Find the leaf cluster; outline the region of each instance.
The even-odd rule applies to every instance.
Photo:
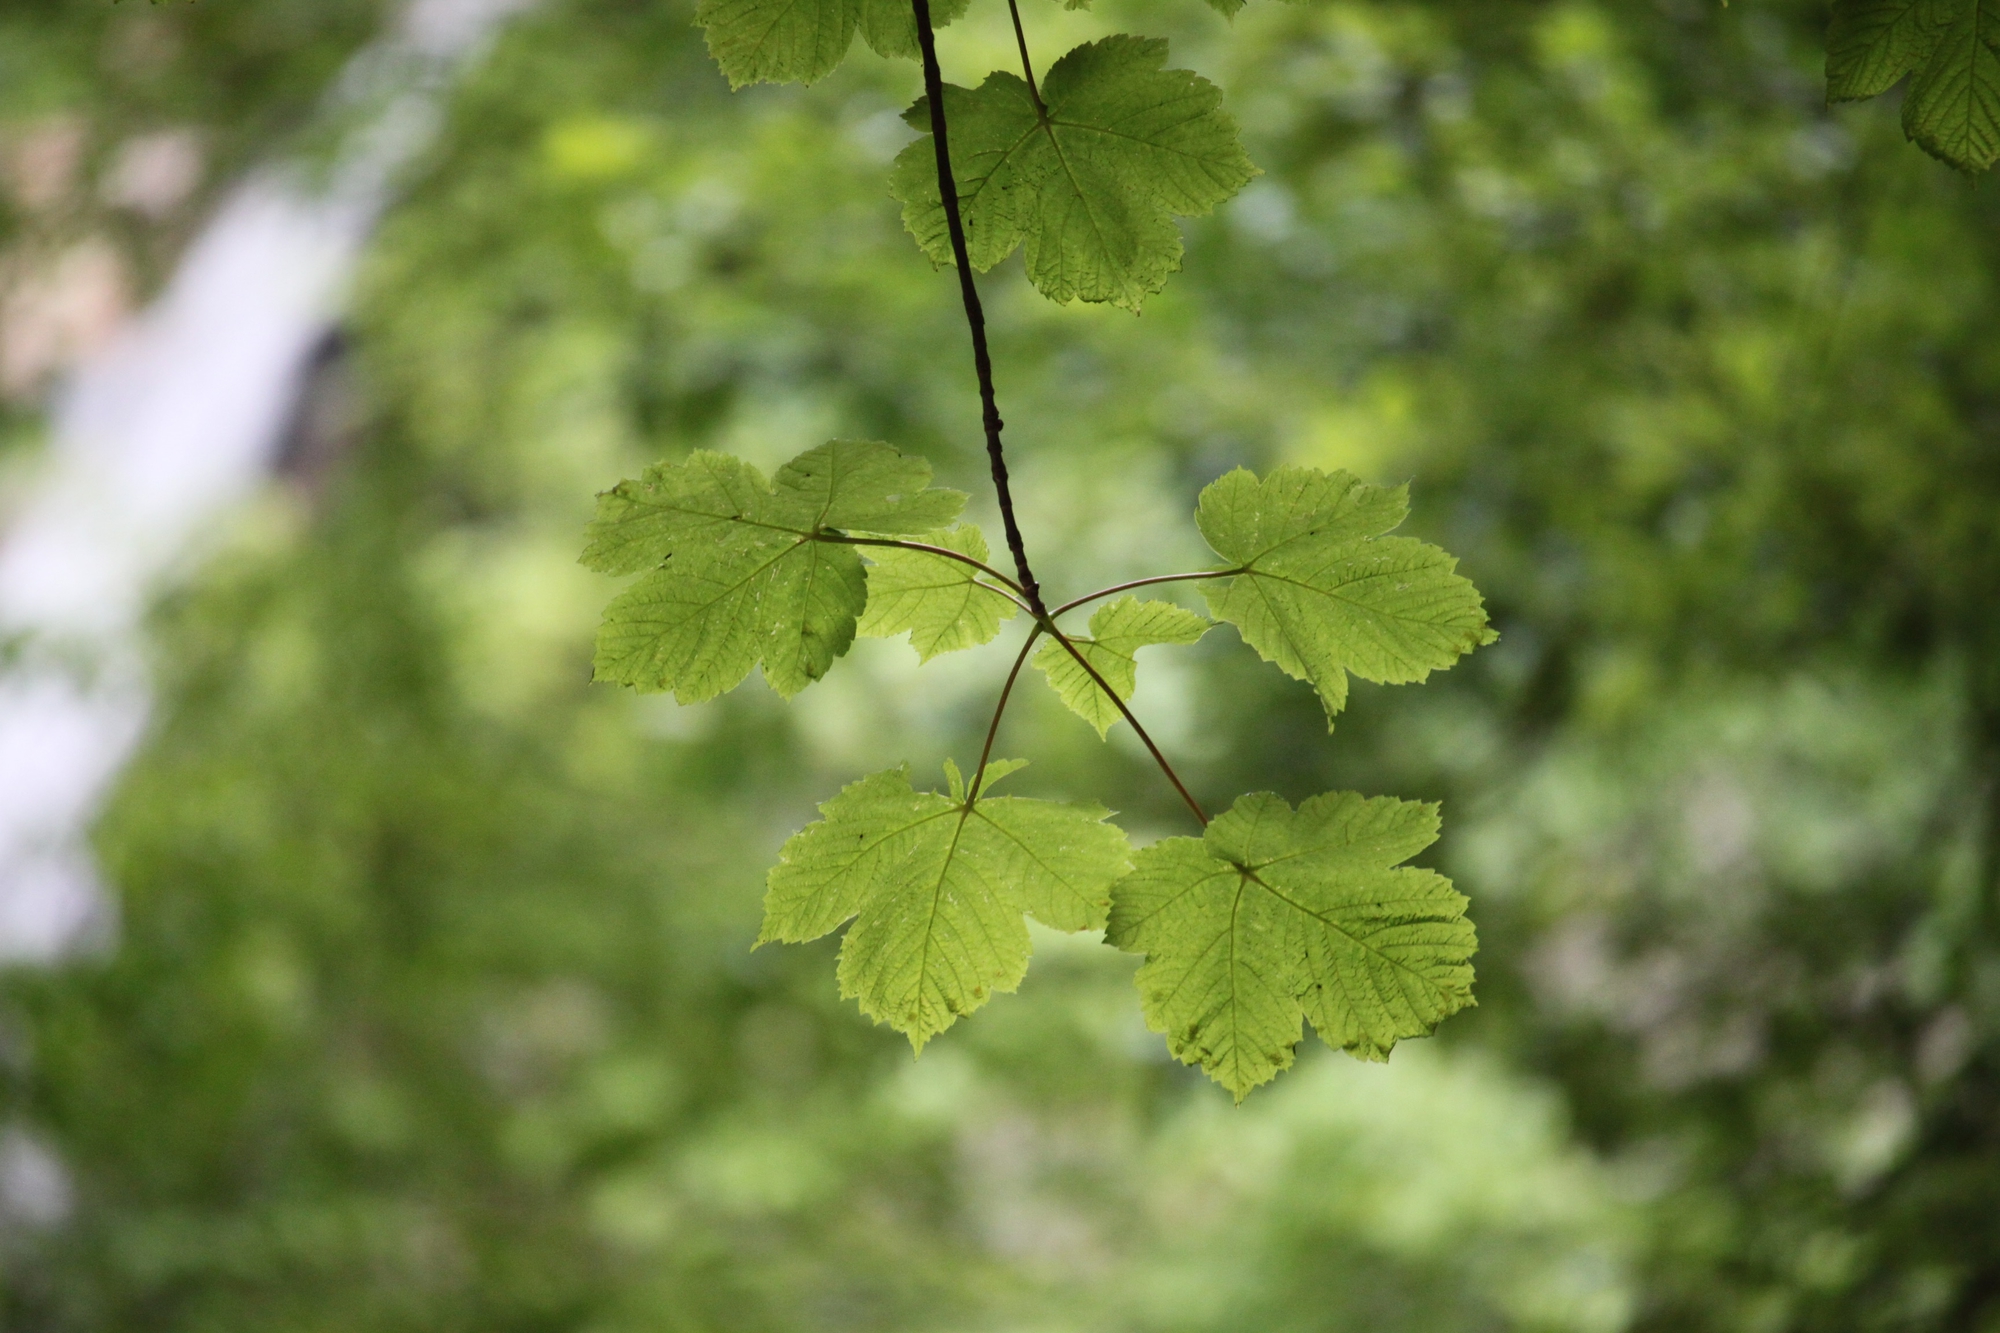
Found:
[[[1346,705],[1348,675],[1386,683],[1418,681],[1493,638],[1479,595],[1441,549],[1390,534],[1408,514],[1406,492],[1306,468],[1230,472],[1201,493],[1195,520],[1221,565],[1102,590],[1049,609],[1013,515],[977,284],[959,273],[980,382],[987,446],[1016,576],[995,569],[984,533],[958,520],[966,496],[930,485],[930,467],[884,443],[837,439],[797,457],[768,480],[746,462],[704,451],[604,493],[582,559],[607,574],[639,576],[608,607],[596,642],[596,677],[694,703],[735,687],[755,668],[786,698],[823,676],[859,635],[908,635],[921,660],[990,642],[1018,611],[1032,616],[969,780],[947,763],[947,792],[916,790],[905,767],[860,778],[820,807],[822,818],[789,840],[769,877],[761,942],[814,940],[846,926],[837,972],[841,993],[921,1046],[1026,974],[1030,917],[1058,930],[1104,929],[1109,943],[1147,956],[1137,978],[1148,1023],[1239,1098],[1289,1064],[1306,1018],[1330,1044],[1376,1060],[1470,1002],[1472,931],[1462,898],[1436,873],[1401,866],[1437,836],[1436,808],[1343,792],[1313,798],[1296,811],[1268,792],[1244,797],[1213,823],[1131,709],[1143,649],[1200,642],[1214,622],[1176,603],[1124,595],[1137,586],[1200,581],[1209,611],[1265,659],[1315,689],[1330,720]],[[927,90],[904,117],[920,134],[895,160],[890,183],[907,228],[933,263],[984,271],[1021,250],[1027,279],[1050,300],[1110,303],[1137,312],[1183,261],[1178,219],[1209,213],[1257,174],[1216,86],[1191,71],[1168,68],[1166,42],[1122,33],[1071,49],[1037,83],[1017,8],[1021,72],[993,71],[974,89],[943,82],[929,28],[964,9],[887,0],[704,0],[697,19],[730,82],[815,80],[839,64],[857,32],[880,53],[921,57]],[[1018,762],[990,758],[1016,680],[1030,657],[1057,697],[1101,736],[1127,722],[1205,830],[1137,853],[1104,807],[989,795]],[[1087,633],[1071,634],[1061,618],[1095,602]]]
[[[847,926],[837,974],[842,994],[921,1045],[1023,978],[1030,954],[1027,917],[1059,930],[1105,929],[1108,942],[1149,958],[1137,977],[1147,1019],[1176,1053],[1241,1096],[1289,1064],[1305,1017],[1331,1044],[1374,1059],[1469,1003],[1473,933],[1460,896],[1434,872],[1400,867],[1437,836],[1436,807],[1344,792],[1314,798],[1296,811],[1268,792],[1244,797],[1196,838],[1172,838],[1135,854],[1103,806],[990,795],[1021,762],[984,759],[968,780],[949,762],[945,792],[916,790],[905,768],[864,776],[821,807],[821,818],[787,842],[769,878],[762,942],[811,940]],[[921,659],[990,642],[1023,605],[1021,587],[989,564],[984,534],[957,519],[964,495],[931,485],[928,465],[879,442],[835,440],[798,456],[768,480],[743,461],[701,451],[603,493],[582,559],[605,573],[639,575],[606,609],[596,656],[598,678],[693,702],[736,686],[759,664],[769,684],[788,697],[824,674],[858,634],[907,635]],[[1315,687],[1330,717],[1345,705],[1348,674],[1383,682],[1418,680],[1492,637],[1478,594],[1437,547],[1389,533],[1407,514],[1407,495],[1341,473],[1286,466],[1262,478],[1238,468],[1201,493],[1196,522],[1223,564],[1196,573],[1212,612],[1268,660]],[[1032,657],[1058,699],[1103,736],[1128,714],[1143,648],[1199,642],[1213,623],[1182,605],[1107,591],[1040,613],[1015,666]],[[1095,601],[1087,635],[1066,633],[1057,618]]]

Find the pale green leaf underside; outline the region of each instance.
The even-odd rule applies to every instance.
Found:
[[[1346,703],[1348,673],[1381,683],[1410,683],[1451,665],[1464,653],[1494,639],[1479,594],[1444,550],[1413,539],[1385,536],[1408,512],[1405,489],[1370,486],[1345,473],[1282,466],[1262,480],[1240,467],[1209,485],[1200,497],[1196,521],[1212,548],[1241,574],[1202,585],[1213,615],[1235,625],[1245,642],[1292,677],[1313,683],[1331,720]]]
[[[1856,100],[1884,93],[1906,74],[1911,76],[1903,107],[1903,125],[1908,136],[1937,157],[1965,171],[1984,170],[2000,157],[2000,0],[1835,0],[1828,36],[1827,77],[1830,100]]]
[[[1028,761],[1017,759],[992,759],[987,764],[982,781],[982,791],[987,791],[1004,778],[1028,766]],[[969,787],[967,780],[953,759],[946,758],[943,765],[946,774],[948,790],[953,801],[961,804],[966,798]]]
[[[736,686],[761,662],[768,682],[787,698],[821,676],[851,644],[868,596],[866,579],[857,549],[820,538],[851,531],[907,535],[928,532],[950,522],[964,505],[963,493],[929,487],[929,465],[877,441],[833,441],[792,459],[768,483],[750,463],[701,450],[680,464],[662,464],[600,496],[582,560],[607,574],[648,571],[608,605],[597,637],[595,677],[650,691],[671,691],[683,704],[707,699]]]
[[[853,919],[841,946],[838,977],[843,996],[858,1000],[863,1013],[904,1033],[917,1048],[995,994],[1014,990],[1025,973],[1031,949],[1024,914],[1055,928],[1072,931],[1103,926],[1113,883],[1130,865],[1126,839],[1101,806],[982,795],[969,809],[960,797],[912,790],[906,768],[873,774],[850,785],[820,807],[823,818],[789,839],[769,876],[761,942],[817,939]],[[1001,764],[989,768],[988,788]]]
[[[1115,886],[1106,938],[1120,948],[1148,956],[1136,977],[1146,1019],[1184,1063],[1197,1064],[1239,1099],[1291,1064],[1305,1017],[1327,1043],[1366,1059],[1385,1059],[1397,1040],[1430,1034],[1444,1018],[1470,1004],[1475,931],[1464,915],[1466,901],[1442,875],[1398,864],[1435,840],[1438,810],[1432,805],[1341,792],[1311,798],[1295,811],[1275,794],[1248,794],[1208,826],[1203,838],[1169,838],[1135,854],[1135,869]]]
[[[983,271],[1023,246],[1028,277],[1052,301],[1111,302],[1135,310],[1180,266],[1183,245],[1173,217],[1206,214],[1256,175],[1216,86],[1187,70],[1165,70],[1166,41],[1118,35],[1077,47],[1052,65],[1040,87],[1048,118],[1039,116],[1027,83],[1010,73],[994,72],[976,90],[946,84],[945,98],[953,167],[972,264]],[[927,134],[903,150],[892,172],[892,193],[903,203],[905,224],[935,262],[953,261],[937,183],[933,146]],[[928,131],[928,104],[921,100],[905,116],[913,126]]]
[[[1070,639],[1101,677],[1117,691],[1119,699],[1130,700],[1136,686],[1136,651],[1151,645],[1196,643],[1211,626],[1209,620],[1164,601],[1143,601],[1126,595],[1103,606],[1090,619],[1091,636]],[[1102,738],[1122,714],[1101,687],[1061,644],[1050,638],[1037,652],[1034,661],[1063,703],[1091,724]]]
[[[754,82],[812,82],[831,72],[845,58],[856,32],[880,55],[915,59],[919,51],[912,7],[906,0],[701,0],[695,20],[704,30],[710,51],[734,88]],[[943,27],[964,13],[969,0],[939,0],[930,7],[934,26]]]
[[[857,631],[864,636],[887,637],[908,631],[911,644],[923,662],[943,653],[985,644],[997,635],[1001,623],[1016,614],[1016,603],[980,579],[979,571],[967,564],[924,552],[889,548],[867,548],[868,604]],[[953,550],[985,563],[990,555],[987,544],[977,526],[963,524],[921,536],[923,543]]]

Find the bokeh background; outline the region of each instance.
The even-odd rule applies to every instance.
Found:
[[[1444,801],[1445,836],[1427,857],[1469,895],[1480,932],[1478,1007],[1375,1067],[1317,1048],[1243,1107],[1170,1059],[1139,1018],[1128,956],[1044,931],[1026,983],[913,1056],[834,994],[834,942],[753,951],[764,867],[817,801],[866,770],[971,756],[1016,635],[919,671],[906,643],[868,640],[789,705],[759,683],[688,709],[588,683],[589,638],[610,586],[574,563],[594,493],[659,457],[718,447],[769,465],[835,434],[889,439],[982,494],[976,405],[956,292],[903,235],[884,181],[918,72],[860,51],[820,86],[726,91],[681,0],[546,0],[522,6],[359,0],[5,0],[0,11],[0,916],[0,1327],[13,1331],[1130,1332],[2000,1330],[2000,786],[2000,206],[1902,141],[1893,104],[1824,105],[1824,4],[1790,0],[1257,0],[1230,25],[1195,0],[1022,1],[1040,60],[1107,30],[1152,33],[1223,86],[1264,176],[1188,235],[1188,265],[1142,315],[1046,304],[1008,263],[983,283],[1036,569],[1060,591],[1199,561],[1191,500],[1221,470],[1294,461],[1413,485],[1412,531],[1460,555],[1503,637],[1424,686],[1362,687],[1330,737],[1313,698],[1218,630],[1193,651],[1153,650],[1137,704],[1205,799],[1348,788]],[[1184,831],[1176,803],[1127,736],[1104,744],[1030,680],[1002,740],[1026,793],[1102,796],[1140,838]],[[947,77],[966,84],[1013,59],[1002,6],[981,0],[942,42]]]

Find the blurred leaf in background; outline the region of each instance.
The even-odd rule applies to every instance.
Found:
[[[1172,1062],[1139,1017],[1128,957],[1044,932],[1025,983],[911,1055],[834,994],[830,944],[753,954],[763,868],[821,795],[866,771],[968,755],[1021,624],[925,670],[904,642],[867,639],[797,706],[764,690],[684,708],[587,685],[600,579],[572,562],[595,490],[700,446],[774,465],[829,437],[889,439],[976,496],[984,470],[955,294],[905,237],[882,180],[906,143],[915,67],[859,52],[822,84],[728,93],[684,7],[553,0],[516,22],[458,92],[447,127],[377,237],[349,324],[350,428],[236,521],[220,553],[157,613],[157,722],[96,835],[122,924],[110,953],[6,977],[0,1255],[8,1329],[1949,1330],[1999,1318],[1999,960],[1991,912],[2000,675],[1996,675],[1995,205],[1902,144],[1894,106],[1825,107],[1819,6],[1348,2],[1214,14],[1162,0],[1024,11],[1039,48],[1136,28],[1218,83],[1263,175],[1216,215],[1186,223],[1187,271],[1144,314],[1049,306],[1009,260],[985,280],[1024,513],[1056,589],[1202,561],[1193,497],[1229,467],[1300,463],[1412,488],[1411,534],[1450,548],[1487,596],[1501,642],[1417,693],[1357,685],[1332,739],[1314,696],[1212,633],[1180,663],[1147,663],[1133,700],[1206,797],[1276,781],[1289,802],[1337,786],[1445,801],[1436,865],[1468,895],[1481,938],[1481,1006],[1380,1068],[1322,1052],[1244,1109]],[[336,4],[253,42],[279,5],[13,8],[56,56],[6,123],[214,124],[208,182],[287,150],[322,82],[380,17]],[[1141,842],[1189,830],[1120,727],[1105,744],[1027,682],[1005,751],[1038,756],[1011,784],[1035,797],[1107,792]],[[105,52],[142,17],[175,26],[183,102],[131,102]],[[1013,58],[1005,12],[985,5],[940,34],[946,77],[966,86]]]

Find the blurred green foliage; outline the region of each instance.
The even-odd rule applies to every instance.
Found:
[[[1139,1021],[1128,958],[1045,933],[1025,985],[911,1056],[833,996],[831,945],[753,951],[763,866],[818,800],[863,770],[969,752],[1014,633],[924,670],[904,643],[870,640],[792,705],[760,689],[687,709],[587,686],[589,635],[607,585],[572,562],[593,492],[658,457],[714,446],[768,465],[832,435],[884,438],[932,459],[942,483],[982,491],[975,399],[953,292],[904,235],[884,187],[916,69],[861,54],[813,89],[726,90],[679,5],[553,0],[517,21],[457,94],[446,130],[376,240],[354,308],[350,356],[320,382],[349,424],[240,520],[158,618],[159,716],[97,834],[121,920],[111,952],[5,978],[5,1160],[50,1150],[68,1169],[68,1214],[0,1220],[7,1329],[1978,1330],[2000,1326],[2000,955],[1993,917],[2000,702],[1995,203],[1903,145],[1892,105],[1825,108],[1819,7],[1802,4],[1366,0],[1245,10],[1231,27],[1197,5],[1114,0],[1093,14],[1028,3],[1031,36],[1050,53],[1119,28],[1157,35],[1223,87],[1264,177],[1188,234],[1188,269],[1143,315],[1048,305],[1010,262],[985,281],[1026,529],[1055,591],[1195,560],[1192,495],[1228,465],[1298,461],[1413,484],[1414,530],[1460,555],[1503,638],[1422,690],[1360,687],[1331,739],[1312,695],[1213,633],[1179,665],[1151,662],[1135,703],[1206,799],[1272,780],[1290,800],[1339,785],[1445,801],[1437,864],[1473,899],[1482,1006],[1378,1068],[1320,1052],[1244,1109],[1171,1062]],[[1023,793],[1108,795],[1135,830],[1185,831],[1142,754],[1098,738],[1037,687],[1008,728]],[[195,110],[272,149],[372,10],[321,6]],[[45,102],[117,131],[102,55],[125,9],[43,5]],[[144,10],[185,29],[183,78],[237,68],[252,2]],[[946,76],[965,83],[1009,62],[1011,35],[990,3],[942,34]]]
[[[244,170],[281,152],[314,153],[314,126],[324,127],[328,87],[351,55],[378,30],[392,7],[381,0],[117,0],[10,0],[0,11],[0,327],[0,497],[41,435],[38,401],[59,373],[101,345],[113,321],[158,287],[209,205]]]

